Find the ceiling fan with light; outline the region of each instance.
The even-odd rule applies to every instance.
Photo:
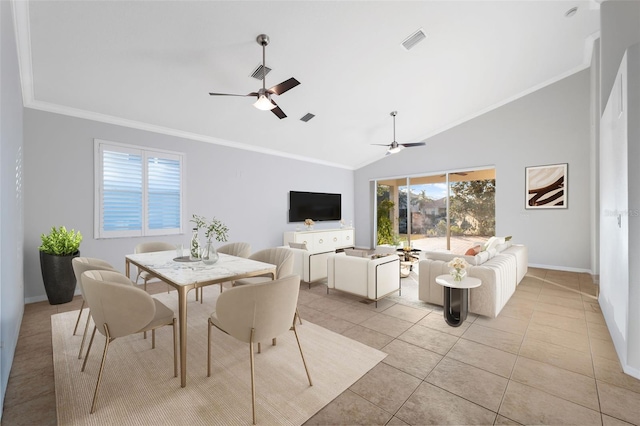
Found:
[[[266,90],[265,78],[266,76],[265,53],[265,48],[269,43],[269,37],[265,34],[261,34],[255,39],[262,47],[263,58],[262,65],[262,87],[256,92],[252,92],[246,95],[219,93],[208,93],[212,96],[231,96],[256,97],[257,99],[253,105],[260,110],[270,110],[281,119],[288,117],[273,100],[270,96],[275,95],[280,95],[300,84],[295,78],[291,78]]]
[[[397,114],[397,111],[393,111],[389,114],[393,117],[393,142],[390,144],[373,144],[371,145],[385,146],[389,147],[385,155],[394,154],[401,151],[404,147],[409,147],[423,146],[427,144],[424,142],[411,143],[407,143],[401,144],[396,141],[395,136],[395,118]]]

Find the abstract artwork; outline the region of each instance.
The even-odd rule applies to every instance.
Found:
[[[568,163],[561,164],[529,167],[525,167],[526,197],[526,203],[525,208],[530,209],[565,209],[568,207],[567,198],[567,181]]]

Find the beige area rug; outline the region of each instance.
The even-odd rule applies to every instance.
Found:
[[[190,292],[188,306],[188,377],[186,388],[181,388],[179,378],[173,378],[171,326],[158,329],[156,337],[156,349],[152,350],[150,336],[145,340],[139,335],[116,339],[110,346],[95,414],[89,414],[105,338],[97,333],[85,372],[80,372],[82,362],[77,357],[82,334],[72,336],[77,311],[58,314],[51,317],[57,413],[58,425],[206,425],[252,424],[248,344],[241,343],[216,329],[212,329],[213,337],[212,376],[206,378],[207,319],[219,293],[218,286],[205,287],[204,305],[194,301],[194,293]],[[303,320],[303,325],[297,327],[314,386],[309,386],[293,332],[282,335],[274,347],[268,342],[262,343],[262,354],[256,354],[256,384],[257,422],[262,425],[301,424],[349,387],[385,357],[385,353]],[[154,295],[177,312],[177,293]]]

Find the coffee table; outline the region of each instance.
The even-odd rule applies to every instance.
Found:
[[[466,320],[468,312],[468,295],[469,289],[479,287],[482,283],[480,279],[472,277],[466,277],[459,281],[455,281],[451,275],[438,275],[435,280],[437,284],[442,285],[444,292],[444,317],[447,324],[453,327],[458,327]]]

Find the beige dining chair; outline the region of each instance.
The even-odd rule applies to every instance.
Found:
[[[155,242],[151,242],[141,243],[137,245],[134,250],[134,254],[143,253],[156,252],[161,251],[176,250],[176,246],[170,243],[157,241]],[[146,292],[147,288],[147,282],[155,278],[161,280],[160,278],[154,275],[142,270],[138,269],[138,273],[135,282],[137,286],[140,277],[143,279],[144,289]],[[167,292],[169,293],[170,289],[170,285],[167,285]]]
[[[249,259],[271,264],[276,265],[276,275],[274,279],[278,279],[282,277],[288,276],[293,274],[294,264],[294,252],[288,248],[278,247],[261,250],[249,256]],[[272,280],[270,275],[264,275],[266,276],[261,276],[246,278],[234,281],[232,284],[234,286],[259,283]],[[298,319],[301,325],[302,323],[301,318],[296,308]],[[274,337],[273,343],[275,346],[276,342]]]
[[[252,254],[247,258],[258,261],[271,264],[276,266],[276,273],[275,280],[293,274],[294,256],[293,252],[289,248],[277,247],[262,250]],[[234,286],[259,283],[260,282],[271,280],[271,275],[263,276],[245,278],[237,280],[233,283]]]
[[[243,258],[248,258],[251,253],[251,244],[244,242],[236,242],[227,244],[226,244],[217,249],[217,252]],[[200,290],[200,301],[202,304],[203,298],[203,287],[199,287],[196,291]],[[222,292],[224,283],[220,283],[220,292]]]
[[[249,343],[251,384],[253,424],[256,424],[255,389],[254,358],[254,343],[264,339],[279,336],[290,330],[294,332],[302,360],[310,386],[313,386],[295,325],[295,319],[300,279],[296,274],[273,281],[239,286],[226,291],[218,297],[215,310],[208,319],[208,329],[207,376],[211,376],[212,326],[243,342]]]
[[[89,306],[95,324],[81,371],[85,370],[94,338],[97,330],[105,336],[105,345],[99,371],[90,412],[91,414],[95,412],[99,389],[104,371],[105,363],[110,343],[117,338],[152,330],[152,348],[155,348],[155,329],[170,324],[173,328],[174,378],[178,376],[178,352],[176,335],[177,329],[177,324],[174,311],[150,296],[147,292],[131,285],[127,285],[129,278],[117,272],[92,270],[84,272],[81,276],[86,301]]]
[[[74,329],[73,334],[75,336],[83,310],[85,306],[84,292],[83,290],[81,276],[83,272],[90,270],[102,270],[117,271],[114,267],[107,262],[98,258],[82,257],[77,257],[72,259],[72,265],[77,284],[80,290],[82,299],[82,303]],[[78,355],[78,359],[82,359],[82,353],[84,346],[91,316],[90,308],[89,310],[85,325],[82,339]],[[129,282],[132,286],[133,282],[129,281]]]

